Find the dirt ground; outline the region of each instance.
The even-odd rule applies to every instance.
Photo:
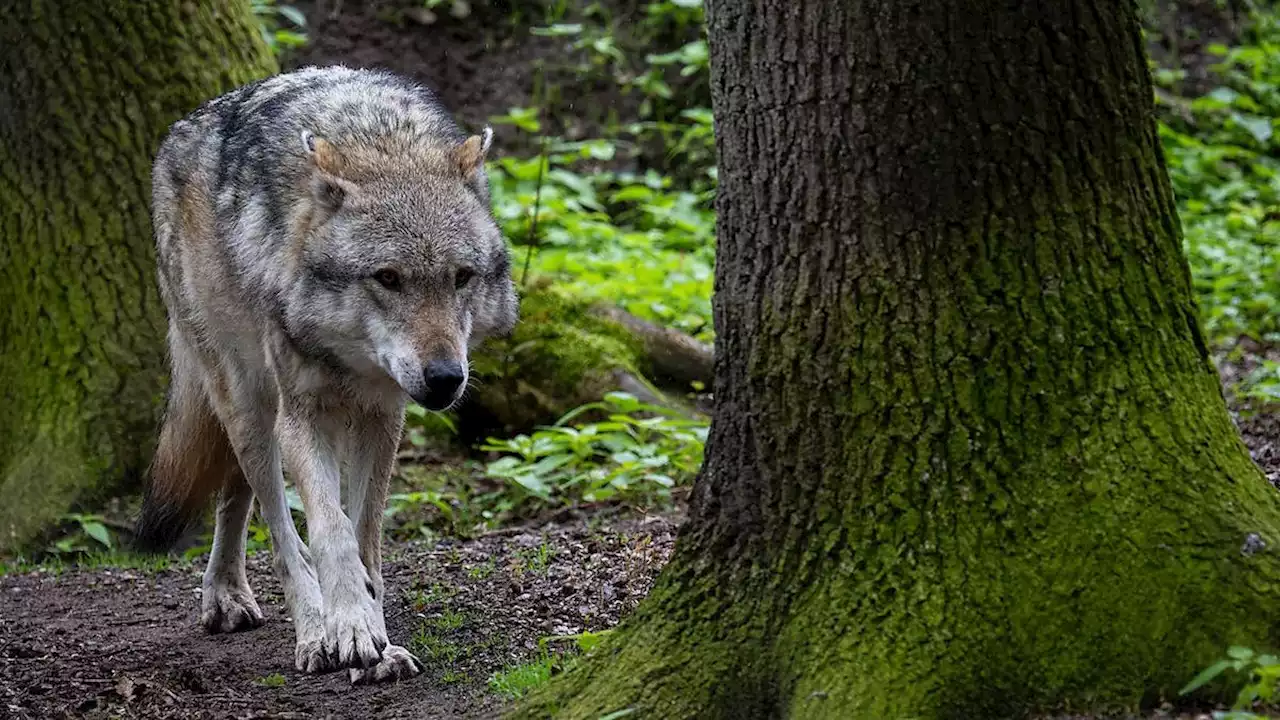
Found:
[[[411,648],[425,664],[424,675],[398,684],[352,687],[344,671],[310,677],[293,669],[293,632],[285,615],[283,597],[265,554],[250,556],[249,579],[268,622],[260,628],[232,634],[207,635],[198,625],[201,561],[156,572],[118,569],[41,571],[0,578],[0,718],[31,720],[50,718],[494,718],[503,700],[486,686],[490,674],[536,656],[538,638],[610,628],[643,597],[672,549],[678,516],[650,516],[604,520],[582,519],[533,531],[499,533],[468,542],[448,541],[392,546],[386,564],[388,630],[392,641]]]

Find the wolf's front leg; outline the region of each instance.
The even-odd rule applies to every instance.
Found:
[[[380,411],[363,412],[353,417],[348,434],[350,461],[343,487],[343,503],[355,526],[361,560],[373,583],[379,623],[384,621],[385,586],[381,566],[381,546],[383,519],[390,477],[403,425],[403,403],[397,403]],[[358,684],[405,679],[421,673],[421,664],[406,648],[390,644],[384,649],[382,661],[372,669],[350,669],[350,682]]]
[[[376,598],[376,588],[360,558],[354,527],[342,508],[340,464],[333,431],[320,425],[328,422],[308,398],[285,397],[278,423],[284,457],[302,497],[306,514],[310,553],[315,567],[323,601],[325,644],[329,657],[339,667],[368,668],[378,664],[388,643],[385,628]]]
[[[276,414],[274,394],[264,389],[256,393],[244,382],[237,384],[241,394],[234,398],[228,393],[214,398],[215,407],[226,428],[246,481],[257,500],[260,511],[268,526],[272,541],[273,566],[283,586],[287,606],[293,621],[296,636],[295,665],[299,671],[314,673],[334,669],[325,649],[321,592],[305,546],[298,534],[288,508],[282,471],[280,447],[274,432]]]

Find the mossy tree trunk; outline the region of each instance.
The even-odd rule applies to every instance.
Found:
[[[716,297],[716,398],[707,456],[675,554],[650,596],[600,650],[518,709],[518,715],[593,718],[630,706],[646,718],[995,718],[1055,708],[1106,710],[1174,697],[1179,687],[1233,642],[1276,646],[1280,615],[1280,504],[1237,436],[1201,336],[1152,112],[1152,92],[1133,4],[1075,0],[1052,3],[943,2],[918,0],[710,0],[708,9],[720,175]]]
[[[151,159],[169,124],[208,98],[273,71],[274,65],[246,1],[25,0],[0,5],[0,308],[0,376],[4,384],[0,416],[0,550],[19,545],[75,503],[141,474],[149,461],[158,409],[164,392],[164,316],[155,281],[149,208]]]

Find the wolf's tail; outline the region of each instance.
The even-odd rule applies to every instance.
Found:
[[[241,472],[224,427],[214,412],[197,379],[175,372],[166,414],[140,515],[135,527],[135,547],[142,552],[163,552],[169,550],[202,515],[212,496]]]

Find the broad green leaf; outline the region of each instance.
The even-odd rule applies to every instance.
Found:
[[[1239,660],[1248,661],[1254,658],[1254,651],[1250,648],[1239,646],[1232,646],[1228,648],[1227,653],[1228,657]]]
[[[282,5],[278,7],[279,13],[298,27],[306,27],[306,19],[303,13],[293,6]]]
[[[581,33],[583,28],[583,24],[553,24],[553,25],[542,27],[533,27],[530,31],[533,35],[554,37],[576,35]]]
[[[1227,660],[1221,660],[1202,671],[1185,686],[1179,692],[1179,696],[1188,694],[1203,686],[1215,678],[1231,666],[1231,662]]]
[[[1259,143],[1264,144],[1272,137],[1274,128],[1272,118],[1253,115],[1235,114],[1232,118],[1247,130]]]
[[[113,548],[113,543],[111,535],[107,528],[101,523],[94,521],[83,522],[81,526],[85,533],[102,545],[109,549]]]

